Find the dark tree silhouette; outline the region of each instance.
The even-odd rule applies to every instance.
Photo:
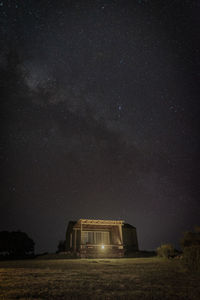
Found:
[[[62,240],[60,240],[57,247],[57,252],[59,252],[57,253],[62,252],[66,250],[66,242]]]
[[[181,240],[181,244],[182,248],[193,246],[200,246],[200,231],[198,231],[197,229],[193,232],[188,232],[190,231],[185,232],[183,238]]]
[[[7,232],[9,231],[4,231],[0,232],[0,254],[4,256],[19,257],[23,257],[34,254],[34,242],[26,233],[19,231]]]

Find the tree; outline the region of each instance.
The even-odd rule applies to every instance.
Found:
[[[61,240],[60,240],[57,247],[58,251],[57,249],[58,254],[60,252],[64,252],[66,249],[66,245],[65,241]]]
[[[183,262],[187,269],[194,271],[200,271],[200,228],[196,226],[194,232],[188,232],[190,231],[185,232],[183,237],[181,240],[181,246],[183,250]]]
[[[0,231],[0,252],[2,255],[6,255],[14,257],[21,257],[34,254],[34,247],[35,243],[34,242],[25,232],[17,231],[10,232],[6,231],[2,231],[1,233]]]
[[[193,232],[186,231],[184,234],[182,239],[181,240],[181,245],[184,250],[185,247],[194,246],[200,246],[200,230],[198,233],[198,230],[196,230]]]

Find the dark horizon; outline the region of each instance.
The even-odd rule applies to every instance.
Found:
[[[149,250],[157,248],[162,243],[172,243],[176,248],[184,231],[193,229],[195,225],[199,225],[200,208],[199,195],[199,69],[200,65],[199,52],[199,1],[166,0],[164,4],[159,1],[144,0],[130,1],[103,0],[87,1],[44,1],[37,2],[30,0],[24,2],[0,0],[1,35],[0,46],[1,116],[1,149],[0,153],[1,175],[0,230],[20,230],[25,232],[36,242],[36,252],[56,251],[59,240],[64,239],[68,221],[82,219],[121,219],[136,227],[140,249]]]

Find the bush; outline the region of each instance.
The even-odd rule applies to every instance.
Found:
[[[175,255],[175,250],[173,246],[174,245],[168,244],[164,244],[157,248],[157,255],[160,257],[169,258],[173,258]]]
[[[196,227],[194,231],[195,232],[188,232],[190,231],[185,232],[182,239],[181,240],[181,244],[183,251],[183,260],[182,260],[185,267],[189,270],[196,271],[200,271],[200,232],[199,227]]]
[[[57,247],[57,253],[63,252],[66,251],[66,241],[64,240],[65,241],[61,240],[60,240]]]
[[[200,232],[196,231],[192,232],[186,231],[183,236],[183,237],[180,242],[182,249],[186,248],[184,247],[196,246],[200,246]]]
[[[14,258],[21,258],[34,255],[34,247],[35,243],[34,242],[25,232],[17,231],[10,232],[6,231],[1,231],[0,234],[0,254],[7,257]]]
[[[196,271],[200,271],[200,246],[196,245],[193,246],[185,247],[183,251],[183,262],[185,266],[186,266],[188,270]]]

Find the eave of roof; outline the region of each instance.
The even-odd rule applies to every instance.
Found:
[[[76,226],[85,225],[112,225],[110,226],[119,225],[117,226],[122,225],[124,224],[124,221],[122,220],[103,220],[87,219],[81,219],[79,220],[78,220],[75,226],[76,228]]]

